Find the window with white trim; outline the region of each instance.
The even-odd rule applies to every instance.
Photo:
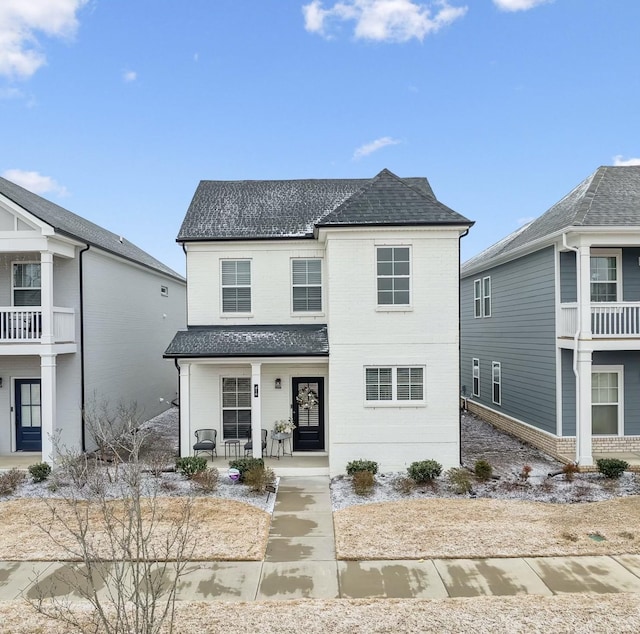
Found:
[[[424,403],[424,366],[418,366],[402,367],[393,366],[389,367],[371,367],[365,368],[365,399],[367,403],[372,404],[377,402],[386,403]]]
[[[13,262],[13,306],[41,306],[41,266],[39,262]]]
[[[221,260],[222,311],[224,313],[247,313],[251,312],[251,260]]]
[[[594,249],[590,258],[590,266],[591,302],[614,302],[619,301],[621,294],[619,281],[620,259],[620,252],[616,250],[600,250]]]
[[[475,279],[474,282],[474,318],[482,318],[482,283],[481,279]]]
[[[410,305],[410,247],[386,247],[376,247],[377,277],[377,304],[383,306]]]
[[[622,425],[621,421],[623,408],[623,368],[612,368],[598,367],[594,366],[591,377],[592,381],[591,395],[592,407],[592,435],[617,435],[621,433]]]
[[[492,364],[492,402],[499,405],[501,404],[501,363],[493,361]]]
[[[472,358],[472,392],[473,396],[480,397],[480,362],[478,358]]]
[[[479,279],[474,280],[474,318],[491,317],[491,277],[489,276]]]
[[[223,377],[222,382],[222,423],[224,439],[240,439],[249,437],[251,429],[251,377]]]
[[[315,258],[313,259],[292,259],[292,306],[293,312],[320,312],[322,309],[322,260]]]

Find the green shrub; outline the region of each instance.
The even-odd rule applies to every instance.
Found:
[[[442,465],[438,462],[434,460],[426,460],[422,461],[413,462],[407,469],[409,477],[419,484],[429,482],[438,477],[439,477],[442,472]]]
[[[491,478],[493,473],[493,469],[491,465],[488,461],[484,460],[477,460],[474,466],[474,472],[476,477],[481,481],[486,481]]]
[[[176,469],[188,479],[192,479],[194,475],[207,469],[207,462],[206,458],[199,456],[191,456],[189,457],[181,457],[176,460]]]
[[[378,471],[378,463],[374,461],[366,460],[353,460],[348,463],[346,467],[347,475],[353,476],[356,472],[365,471],[369,472],[374,476]]]
[[[360,496],[369,496],[373,490],[375,483],[374,473],[368,470],[362,470],[360,471],[355,471],[352,475],[352,486],[355,493]]]
[[[629,464],[624,460],[613,458],[600,458],[596,462],[599,472],[603,474],[605,477],[615,479],[620,478],[624,471],[629,468]]]
[[[228,467],[237,469],[239,472],[239,482],[244,483],[245,473],[248,471],[257,467],[264,468],[264,461],[262,458],[244,457],[231,460]]]
[[[0,496],[10,495],[22,484],[26,477],[26,474],[22,471],[16,468],[12,468],[12,469],[3,473],[0,473]]]
[[[451,468],[446,472],[446,476],[455,493],[462,495],[471,492],[472,489],[470,475],[466,469],[462,468]]]
[[[47,463],[41,462],[29,466],[28,469],[34,483],[46,481],[51,473],[51,466]]]

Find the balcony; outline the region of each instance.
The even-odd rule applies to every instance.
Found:
[[[640,338],[640,302],[630,302],[608,303],[592,303],[590,308],[591,320],[590,326],[592,338]],[[561,304],[559,336],[564,337],[572,337],[576,334],[578,319],[578,305],[574,303]]]
[[[0,307],[0,343],[40,343],[42,338],[42,311],[40,307]],[[69,343],[75,341],[75,316],[74,309],[68,308],[54,307],[52,329],[54,343]]]

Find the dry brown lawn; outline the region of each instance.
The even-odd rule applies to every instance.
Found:
[[[626,497],[596,503],[562,504],[484,499],[471,500],[441,499],[410,500],[348,507],[333,514],[338,559],[410,559],[574,555],[640,553],[640,497]],[[601,535],[605,541],[595,541],[588,535]]]
[[[193,498],[189,531],[191,536],[189,542],[194,548],[191,560],[261,560],[264,556],[270,523],[270,514],[252,506],[231,500],[203,497]],[[57,500],[20,499],[0,502],[0,560],[64,560],[75,559],[70,553],[76,546],[62,527],[60,519],[51,520],[53,510],[64,520],[73,522],[73,509],[68,502]],[[159,552],[163,550],[162,541],[184,511],[186,498],[165,497],[157,499],[158,523],[153,533]],[[88,508],[85,502],[77,502],[79,512],[87,511],[91,528],[90,537],[97,545],[102,544],[101,554],[108,558],[111,554],[106,544],[101,516],[95,505]],[[51,527],[51,538],[46,534],[40,526]],[[114,500],[113,504],[116,509],[119,502]]]
[[[208,603],[177,602],[176,632],[224,633],[228,632],[293,633],[304,630],[305,634],[406,633],[453,633],[530,634],[540,632],[559,634],[596,634],[604,632],[627,634],[640,632],[640,596],[627,594],[607,595],[580,594],[548,597],[529,596],[431,600],[303,600],[280,602],[229,603],[216,602]],[[65,634],[70,631],[66,626],[37,615],[25,602],[0,602],[0,634]]]

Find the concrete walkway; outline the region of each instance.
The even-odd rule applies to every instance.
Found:
[[[504,596],[521,594],[550,595],[564,593],[640,593],[640,555],[475,559],[441,559],[410,561],[336,561],[328,477],[281,478],[264,562],[192,562],[180,583],[178,600],[215,601],[287,600],[301,598],[327,599],[340,598],[427,598],[468,597],[485,595]],[[0,600],[9,600],[24,596],[36,598],[39,593],[73,600],[81,598],[72,567],[64,563],[35,562],[0,562]],[[33,583],[38,575],[39,588]]]

